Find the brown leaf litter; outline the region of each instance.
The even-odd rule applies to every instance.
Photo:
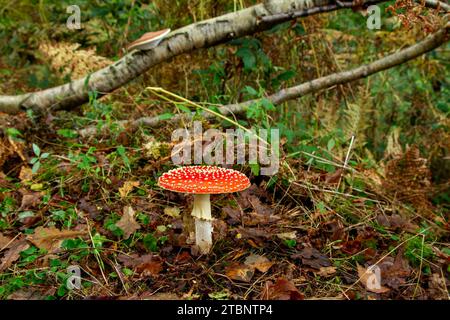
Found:
[[[33,243],[37,247],[51,252],[60,247],[62,240],[69,239],[88,234],[86,230],[60,230],[55,227],[43,227],[41,226],[36,228],[34,234],[28,235],[26,239]]]
[[[278,278],[275,282],[267,281],[262,292],[261,297],[262,300],[303,300],[304,296],[295,286],[292,282],[284,278]]]
[[[134,217],[135,212],[134,211],[131,206],[125,206],[123,210],[123,214],[121,218],[116,224],[116,226],[120,228],[124,233],[124,239],[128,239],[135,231],[141,228],[139,224],[136,221]]]
[[[140,256],[136,254],[129,255],[121,254],[116,258],[125,266],[134,269],[138,273],[144,276],[157,276],[160,272],[162,270],[162,266],[163,262],[162,258],[156,255],[152,254],[147,254]]]
[[[9,248],[4,255],[0,262],[0,271],[3,271],[9,268],[15,261],[19,259],[20,255],[21,252],[29,248],[31,246],[26,242],[26,239],[16,240],[7,247]]]

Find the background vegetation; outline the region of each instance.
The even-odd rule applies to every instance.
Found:
[[[449,240],[450,158],[448,45],[405,64],[365,79],[336,87],[275,107],[269,104],[254,105],[237,122],[249,128],[279,128],[282,137],[281,170],[275,177],[260,177],[258,166],[241,166],[254,183],[250,190],[239,195],[216,196],[213,210],[217,218],[215,252],[206,258],[192,255],[181,230],[183,212],[189,212],[190,197],[180,194],[170,194],[156,187],[157,176],[171,167],[169,136],[176,125],[128,130],[114,124],[116,120],[159,115],[165,119],[192,106],[171,103],[144,90],[149,86],[161,87],[196,102],[227,104],[270,94],[286,87],[370,62],[398,48],[414,44],[437,25],[433,10],[421,9],[422,19],[403,19],[403,23],[387,8],[394,3],[382,4],[382,30],[367,30],[366,19],[358,12],[342,10],[282,24],[266,32],[184,55],[158,65],[128,85],[101,99],[92,91],[90,102],[75,112],[53,112],[42,119],[31,113],[15,116],[0,115],[0,297],[62,299],[108,296],[119,298],[237,298],[346,298],[447,299],[450,255]],[[0,94],[15,94],[55,86],[98,69],[123,55],[125,45],[149,30],[178,27],[252,5],[256,1],[137,1],[133,0],[77,1],[82,13],[82,30],[66,29],[67,8],[73,1],[0,1]],[[376,293],[365,287],[361,270],[377,262],[381,262],[383,289]],[[65,285],[67,265],[79,264],[83,271],[83,289],[69,291]],[[128,234],[120,222],[127,207],[132,206],[139,228]],[[77,131],[90,125],[109,128],[105,133],[83,138]],[[265,268],[247,262],[248,256],[266,257]],[[230,122],[204,121],[204,127],[230,127]],[[54,236],[42,239],[38,228],[44,228]],[[349,169],[342,168],[351,146]]]

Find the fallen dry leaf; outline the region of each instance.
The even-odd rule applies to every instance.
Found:
[[[9,244],[12,239],[12,238],[5,236],[1,233],[0,234],[0,251],[5,248]]]
[[[174,258],[174,263],[178,264],[182,264],[191,262],[192,261],[192,257],[189,252],[185,251],[184,251],[180,253]]]
[[[318,274],[317,275],[325,277],[329,277],[335,274],[336,272],[336,267],[330,266],[328,267],[320,267],[319,271],[314,273]]]
[[[139,299],[146,300],[181,300],[181,299],[178,295],[174,293],[164,292],[152,293],[154,292],[143,292],[139,297]]]
[[[341,178],[343,171],[343,169],[341,168],[337,170],[334,173],[330,173],[326,174],[325,178],[325,182],[331,184],[333,184],[338,183],[338,182]]]
[[[356,239],[354,240],[349,240],[341,243],[341,247],[340,248],[342,252],[347,254],[349,255],[353,255],[360,251],[361,251],[362,244],[360,240]]]
[[[236,224],[241,223],[242,215],[242,211],[239,209],[233,208],[229,206],[227,206],[222,209],[222,210],[228,217],[228,224],[232,225]]]
[[[20,289],[14,292],[7,297],[8,300],[44,300],[47,296],[52,295],[55,293],[56,289],[52,288],[43,292],[40,290],[28,287],[25,289]]]
[[[244,264],[258,270],[258,271],[262,272],[266,272],[271,268],[274,263],[268,260],[266,257],[259,255],[252,254],[245,259]]]
[[[330,267],[332,264],[328,257],[323,254],[315,248],[308,247],[295,254],[291,255],[291,258],[296,259],[301,259],[302,264],[318,270],[322,267]]]
[[[55,227],[40,227],[36,228],[34,234],[27,236],[27,239],[39,248],[44,249],[50,252],[60,247],[61,242],[66,239],[74,238],[86,234],[86,231],[72,230],[60,230]]]
[[[41,200],[43,196],[43,193],[41,192],[29,192],[31,193],[24,194],[22,198],[20,209],[21,210],[30,209],[28,208],[34,207],[41,203]]]
[[[129,255],[122,254],[117,257],[119,261],[123,263],[127,267],[133,268],[136,272],[141,274],[145,276],[157,276],[162,269],[162,264],[163,262],[160,256],[149,254],[138,256],[137,254]]]
[[[274,214],[274,209],[272,208],[268,205],[263,204],[260,199],[260,198],[254,195],[252,195],[248,197],[248,201],[249,201],[251,205],[255,210],[258,215],[270,216]]]
[[[390,289],[385,287],[381,285],[381,280],[375,269],[371,269],[367,268],[367,269],[357,264],[357,269],[360,282],[365,286],[367,290],[376,293],[385,293],[390,291]]]
[[[20,256],[20,252],[21,252],[29,248],[30,246],[24,239],[13,242],[9,247],[9,249],[5,254],[1,261],[0,266],[0,271],[6,270],[6,269],[10,267],[12,263],[16,261]]]
[[[153,260],[146,262],[142,263],[135,268],[136,272],[137,272],[145,276],[155,276],[159,274],[162,269],[162,262]]]
[[[448,293],[447,288],[446,279],[439,274],[437,273],[433,273],[430,277],[428,283],[428,291],[432,299],[439,300],[449,299],[448,298]]]
[[[22,166],[19,175],[19,179],[23,182],[31,181],[32,179],[32,169],[27,166]]]
[[[125,198],[133,189],[134,188],[139,186],[141,182],[137,181],[125,181],[124,185],[123,186],[119,188],[119,193],[121,197],[121,198]]]
[[[97,220],[100,216],[101,213],[99,209],[94,205],[88,201],[87,197],[84,197],[80,199],[78,203],[78,208],[82,211],[88,213],[90,218]]]
[[[215,241],[219,241],[225,239],[227,239],[226,238],[228,234],[228,226],[226,222],[220,219],[214,219],[212,223],[214,232],[213,233],[213,240]]]
[[[116,223],[116,226],[120,228],[124,233],[124,239],[128,239],[136,230],[140,229],[140,225],[138,224],[134,218],[135,213],[131,206],[126,206],[125,208],[124,206],[124,211],[122,216],[120,220]]]
[[[175,218],[179,218],[180,216],[180,209],[177,207],[168,207],[164,208],[164,214],[165,214],[171,217]]]
[[[235,262],[225,268],[225,272],[227,276],[231,279],[239,281],[248,282],[251,280],[254,274],[254,268],[245,264],[242,264]]]
[[[405,218],[398,214],[393,214],[389,216],[390,215],[379,214],[376,218],[377,222],[381,225],[389,229],[394,230],[400,230],[398,229],[404,230],[410,232],[415,232],[418,230],[419,226],[413,223],[408,219]]]
[[[238,227],[238,232],[242,238],[252,238],[256,240],[259,240],[260,238],[267,239],[271,238],[272,234],[267,229],[261,228],[250,228]]]
[[[297,236],[295,231],[291,231],[293,232],[289,232],[279,233],[276,235],[279,239],[284,240],[296,239]]]
[[[391,257],[387,257],[381,261],[378,265],[381,270],[381,274],[383,279],[383,283],[389,287],[397,290],[401,286],[407,284],[407,279],[410,275],[412,271],[408,261],[404,256],[404,247],[401,247],[398,252],[395,258]]]
[[[304,294],[300,293],[293,283],[284,278],[278,278],[274,284],[270,281],[267,281],[261,296],[261,300],[304,300]]]
[[[345,231],[343,223],[340,220],[335,219],[326,222],[322,222],[319,228],[325,232],[332,241],[341,240],[345,239]],[[330,213],[333,214],[333,212]]]

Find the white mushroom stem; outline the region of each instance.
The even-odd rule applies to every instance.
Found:
[[[194,202],[191,216],[195,217],[195,224],[196,244],[198,247],[201,254],[205,254],[209,253],[212,246],[212,222],[210,198],[210,194],[194,194]]]

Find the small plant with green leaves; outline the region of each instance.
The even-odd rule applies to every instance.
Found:
[[[156,252],[159,251],[160,246],[164,244],[168,239],[168,237],[166,236],[162,236],[158,237],[152,233],[149,233],[143,237],[143,243],[146,249],[152,252]]]
[[[426,262],[424,266],[424,261],[430,261],[434,254],[432,247],[426,242],[424,237],[415,237],[410,239],[407,243],[405,253],[405,257],[410,261],[413,266],[417,267],[421,265],[425,267],[429,264]]]
[[[36,155],[30,160],[30,164],[32,164],[32,173],[34,174],[38,172],[42,165],[42,161],[48,158],[50,154],[48,153],[41,153],[41,150],[39,146],[33,143],[32,147],[34,155]]]
[[[5,131],[7,136],[9,136],[12,140],[21,142],[25,141],[20,137],[22,136],[22,132],[15,128],[7,128]]]

